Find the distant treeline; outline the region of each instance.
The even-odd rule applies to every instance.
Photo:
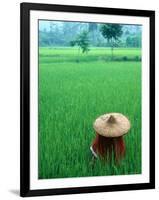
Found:
[[[97,47],[110,47],[111,45],[102,35],[100,31],[100,28],[101,24],[93,23],[70,22],[55,22],[53,21],[47,22],[47,26],[40,26],[40,23],[45,23],[45,21],[40,21],[39,24],[39,46],[43,47],[52,46],[70,46],[70,42],[75,39],[77,35],[81,32],[85,30],[88,31],[89,35],[89,40],[90,46]],[[116,47],[141,47],[141,35],[142,27],[137,25],[122,25],[122,32],[123,32],[121,37],[115,44]]]

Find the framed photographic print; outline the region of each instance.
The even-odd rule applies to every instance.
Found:
[[[32,3],[21,3],[21,10],[21,169],[20,192],[21,196],[27,196],[84,193],[128,190],[149,189],[155,188],[155,11],[139,10],[61,5],[36,4]]]

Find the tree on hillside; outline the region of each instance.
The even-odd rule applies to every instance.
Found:
[[[122,29],[122,25],[118,24],[104,24],[102,25],[101,25],[100,29],[101,33],[105,39],[107,39],[111,46],[112,58],[113,60],[113,50],[117,41],[119,40],[119,36],[120,38],[123,32]]]
[[[87,31],[83,31],[79,34],[78,34],[75,40],[70,41],[70,45],[73,46],[77,45],[79,48],[80,49],[82,50],[82,53],[87,53],[89,50],[89,41],[88,32]]]

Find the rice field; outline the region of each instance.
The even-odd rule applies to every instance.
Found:
[[[110,48],[93,48],[86,54],[81,54],[77,48],[44,48],[39,48],[39,120],[38,171],[39,179],[73,177],[96,176],[118,175],[137,174],[141,173],[141,60],[141,49],[136,49],[121,48],[114,50],[114,59],[110,60],[111,54]],[[92,124],[98,116],[109,112],[119,112],[129,117],[132,127],[128,134],[124,136],[126,147],[126,155],[119,165],[113,163],[104,163],[98,159],[95,163],[91,168],[91,162],[92,156],[89,148],[91,143],[95,136]]]

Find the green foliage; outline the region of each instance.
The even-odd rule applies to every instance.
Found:
[[[53,46],[57,46],[67,44],[61,33],[57,34],[57,31],[52,32],[40,31],[39,34],[39,46],[43,47],[44,45],[44,47],[47,46],[47,47],[50,46],[50,47]]]
[[[75,62],[76,60],[80,60],[80,62],[84,62],[101,61],[111,61],[111,53],[110,48],[97,47],[95,48],[91,47],[89,54],[81,54],[77,55],[78,47],[70,48],[72,47],[56,47],[54,48],[40,48],[39,57],[39,61],[46,64],[56,63],[71,62]],[[114,53],[114,61],[123,61],[125,56],[127,57],[127,61],[137,61],[135,57],[138,56],[138,61],[141,60],[141,49],[139,48],[116,48],[116,50]]]
[[[129,47],[141,47],[141,36],[139,35],[137,36],[128,36],[126,39],[126,46]]]
[[[80,46],[78,47],[82,50],[82,54],[83,53],[87,52],[86,53],[89,51],[89,43],[88,32],[86,31],[84,31],[79,34],[77,36],[75,40],[70,41],[70,45],[73,46],[78,45],[76,46]]]
[[[112,61],[107,62],[97,59],[106,55],[109,57],[111,56],[109,48],[93,48],[88,55],[79,55],[82,62],[78,63],[74,62],[76,55],[74,48],[40,48],[39,51],[39,133],[38,153],[39,157],[38,163],[39,171],[39,179],[73,177],[100,176],[114,175],[141,174],[141,85],[141,62],[116,62]],[[98,159],[92,168],[91,161],[92,156],[89,147],[95,135],[92,124],[96,117],[106,112],[120,112],[128,116],[131,122],[131,127],[130,131],[124,138],[126,145],[126,155],[122,162],[118,165],[111,163],[104,164]],[[119,58],[125,56],[126,59],[132,58],[141,54],[141,49],[117,49],[115,53]]]
[[[104,47],[111,47],[111,43],[105,39],[102,35],[100,30],[102,25],[98,23],[94,23],[90,22],[91,23],[73,22],[64,22],[50,21],[50,25],[46,26],[42,28],[40,25],[41,21],[45,24],[43,20],[39,20],[39,46],[43,47],[70,46],[70,41],[75,40],[77,35],[81,32],[85,30],[89,31],[89,42],[90,46],[92,46],[97,47],[95,46]],[[114,48],[115,46],[122,47],[141,47],[141,37],[142,28],[141,26],[131,25],[122,25],[122,31],[123,33],[121,37],[118,38],[120,38],[120,42],[119,44],[118,40],[112,42],[114,43]],[[127,37],[135,38],[133,39],[136,40],[140,40],[139,42],[132,42],[134,41],[129,42],[129,40],[126,44]],[[111,25],[109,24],[104,24],[107,25]]]
[[[90,31],[88,32],[92,32],[97,30],[98,26],[98,25],[99,24],[95,23],[92,22],[88,24],[89,26],[88,30]]]
[[[118,24],[105,24],[101,25],[101,26],[100,30],[104,38],[108,40],[108,41],[111,45],[112,49],[112,60],[113,58],[113,49],[115,45],[116,41],[118,41],[119,37],[121,36],[123,32],[122,31],[122,25]]]
[[[101,26],[100,30],[104,38],[108,40],[108,41],[115,40],[115,41],[119,39],[118,38],[122,35],[122,25],[118,24],[105,24],[101,25]]]
[[[76,41],[70,41],[70,46],[72,47],[76,45]]]

